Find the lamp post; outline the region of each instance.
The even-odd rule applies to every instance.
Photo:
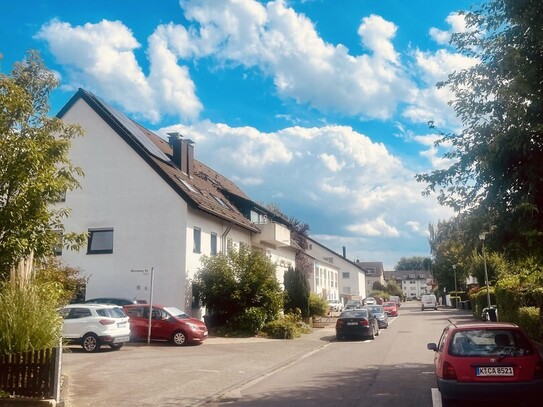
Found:
[[[489,289],[489,285],[487,267],[486,258],[485,247],[484,242],[485,244],[486,233],[488,232],[484,232],[479,235],[479,239],[481,240],[482,244],[482,249],[484,264],[485,279],[487,296],[487,306],[490,310],[491,306],[491,303]]]
[[[457,265],[453,265],[452,267],[454,272],[454,278],[455,296],[455,307],[458,309],[459,304],[458,303],[457,284],[456,269]]]

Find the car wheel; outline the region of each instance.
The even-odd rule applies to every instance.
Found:
[[[375,330],[372,326],[371,334],[370,332],[369,339],[374,340],[376,335],[375,334]]]
[[[122,343],[120,344],[110,344],[111,349],[116,350],[120,350],[123,346],[124,344]]]
[[[187,344],[187,338],[186,334],[182,331],[175,331],[172,336],[172,343],[178,346],[182,346]]]
[[[91,333],[88,333],[83,337],[82,344],[83,349],[87,352],[95,352],[99,350],[101,346],[100,342],[98,338],[95,334]]]
[[[378,325],[377,326],[376,336],[379,336],[380,334],[380,329]]]

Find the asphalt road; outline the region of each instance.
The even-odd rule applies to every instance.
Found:
[[[440,404],[439,393],[434,394],[438,400],[432,398],[432,389],[435,385],[433,361],[433,352],[426,350],[427,342],[437,341],[449,316],[458,314],[456,310],[420,311],[420,303],[407,303],[401,306],[400,317],[392,319],[388,329],[383,330],[375,340],[364,340],[332,341],[325,346],[281,370],[232,390],[223,397],[217,399],[215,405],[233,404],[243,406],[346,406],[389,407],[393,406],[412,407],[435,406]],[[465,314],[458,315],[462,318],[471,317]]]
[[[437,342],[447,318],[471,319],[469,312],[450,309],[420,311],[420,302],[407,302],[402,305],[400,315],[373,341],[360,340],[336,341],[333,327],[315,329],[313,333],[296,340],[272,340],[257,338],[210,338],[200,346],[176,347],[166,344],[129,344],[119,351],[112,351],[106,348],[95,354],[86,354],[76,346],[63,356],[63,374],[68,377],[66,407],[107,406],[219,406],[236,405],[259,406],[367,406],[440,407],[439,393],[435,391],[435,380],[433,372],[433,352],[426,350],[427,342]]]

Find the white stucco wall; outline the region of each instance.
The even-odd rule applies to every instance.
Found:
[[[78,123],[86,129],[86,135],[73,141],[70,156],[73,163],[83,169],[85,175],[80,181],[82,189],[67,193],[65,205],[72,209],[72,214],[65,222],[66,231],[87,232],[89,228],[114,228],[113,254],[86,254],[86,247],[79,252],[63,251],[62,259],[68,264],[81,268],[89,279],[86,294],[87,298],[99,296],[119,296],[149,300],[150,275],[130,271],[154,268],[154,301],[182,306],[184,302],[183,294],[184,276],[178,265],[185,262],[187,204],[156,174],[85,102],[79,99],[63,118],[67,122]]]

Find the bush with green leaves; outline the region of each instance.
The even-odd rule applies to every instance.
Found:
[[[522,328],[530,337],[540,341],[543,339],[543,325],[541,322],[540,312],[539,308],[535,307],[521,307],[518,311],[518,323]]]
[[[246,245],[242,245],[238,250],[230,250],[227,254],[221,253],[216,256],[202,258],[202,265],[197,274],[195,283],[198,287],[201,302],[207,308],[208,314],[217,315],[231,327],[238,320],[245,318],[255,320],[253,310],[246,317],[242,316],[252,308],[259,308],[264,316],[264,322],[270,321],[276,318],[283,306],[283,292],[276,276],[276,266],[265,254]]]
[[[0,354],[18,353],[58,346],[62,333],[62,319],[56,308],[63,291],[62,287],[56,283],[31,280],[27,282],[4,282],[0,287]]]
[[[277,339],[293,339],[301,337],[302,334],[307,334],[311,332],[311,327],[302,321],[300,315],[290,314],[285,314],[285,315],[275,320],[268,323],[263,327],[262,331],[268,338]]]
[[[327,301],[321,296],[315,293],[310,293],[309,302],[309,314],[311,317],[318,316],[324,316],[328,314],[329,310],[329,306]]]
[[[256,307],[249,307],[240,314],[235,316],[228,320],[225,333],[231,335],[247,335],[252,336],[257,334],[263,327],[266,321],[266,312],[262,308]]]

